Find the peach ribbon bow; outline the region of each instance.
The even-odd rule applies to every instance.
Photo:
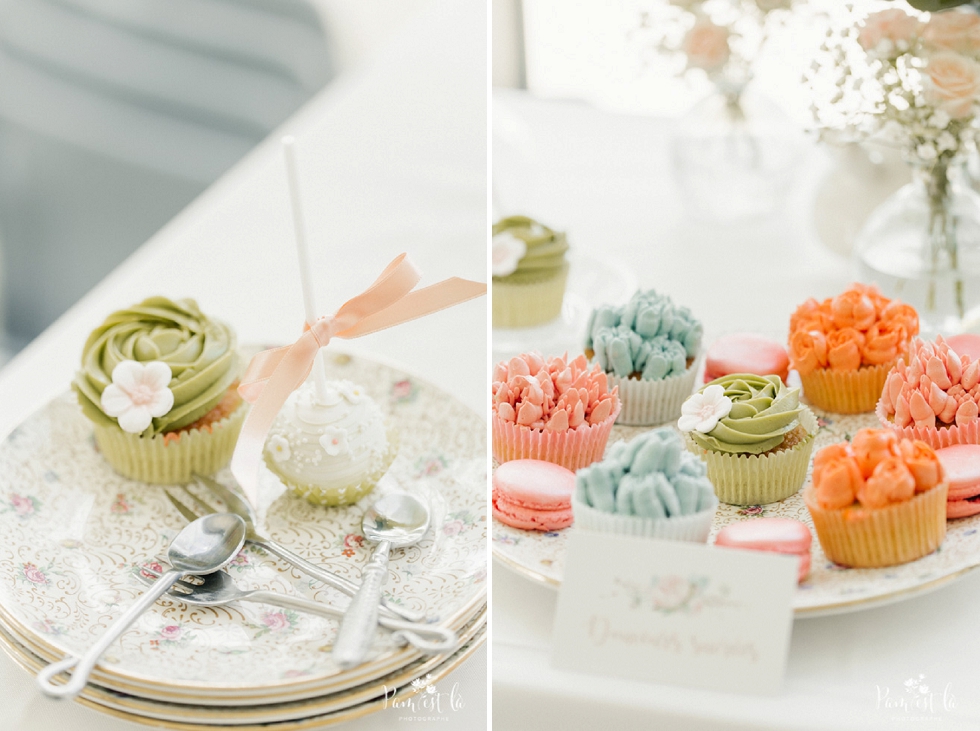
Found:
[[[345,302],[334,315],[317,319],[292,345],[260,352],[251,360],[238,390],[242,397],[253,405],[245,421],[231,461],[231,470],[250,502],[256,506],[259,464],[266,436],[280,410],[290,394],[302,385],[311,371],[318,351],[334,337],[351,339],[382,330],[438,311],[486,294],[486,284],[454,277],[412,292],[422,275],[404,253],[395,258],[365,291]]]

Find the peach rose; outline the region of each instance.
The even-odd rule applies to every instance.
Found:
[[[877,464],[871,476],[865,481],[864,485],[857,493],[857,499],[864,506],[870,508],[883,508],[890,504],[906,501],[914,495],[916,486],[915,479],[901,458],[893,456],[883,460]]]
[[[922,33],[923,40],[934,48],[965,53],[972,53],[980,49],[980,16],[971,11],[964,12],[956,10],[945,11],[932,14]]]
[[[919,319],[916,310],[912,307],[898,300],[894,300],[885,306],[880,315],[881,320],[902,323],[905,327],[908,339],[916,336],[919,332]]]
[[[802,375],[806,375],[819,368],[825,368],[828,364],[826,338],[822,332],[814,330],[809,332],[797,331],[790,338],[790,357],[794,368]]]
[[[944,51],[936,54],[929,59],[925,69],[927,80],[925,87],[926,99],[946,112],[951,118],[960,119],[967,117],[972,113],[974,103],[980,95],[980,66],[977,62],[950,51]]]
[[[903,440],[900,444],[901,456],[909,470],[915,480],[915,492],[922,492],[927,491],[942,481],[944,477],[942,466],[934,450],[927,444],[921,441],[913,441]]]
[[[921,24],[919,20],[911,16],[901,9],[887,9],[872,14],[867,17],[861,27],[858,37],[858,42],[867,51],[874,51],[881,54],[889,54],[909,47],[919,32]]]
[[[898,439],[893,432],[881,429],[866,429],[858,430],[851,442],[851,449],[864,478],[870,477],[877,465],[884,460],[899,455]]]
[[[839,328],[852,328],[863,331],[868,329],[876,321],[876,310],[874,302],[867,294],[851,289],[833,298],[831,308],[834,325]]]
[[[862,360],[862,350],[865,345],[865,336],[859,331],[850,327],[846,327],[827,334],[826,338],[828,351],[827,357],[830,368],[845,371],[856,370],[860,367]]]
[[[830,314],[829,300],[821,303],[811,297],[795,310],[790,319],[790,332],[816,330],[826,333],[832,328],[832,320]]]
[[[819,450],[815,456],[812,480],[814,488],[814,494],[819,507],[830,510],[841,509],[854,503],[858,491],[863,487],[864,481],[856,461],[850,454],[846,444],[834,444]]]
[[[701,19],[693,26],[683,41],[682,50],[686,54],[689,67],[700,68],[706,71],[713,71],[722,67],[728,60],[730,55],[729,40],[729,33],[727,29],[717,25],[707,19]]]
[[[866,334],[865,344],[862,353],[863,362],[872,365],[878,365],[888,363],[898,358],[907,344],[908,338],[905,324],[901,321],[881,321],[872,325]]]

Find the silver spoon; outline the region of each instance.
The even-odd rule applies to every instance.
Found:
[[[226,571],[218,571],[205,576],[194,576],[178,581],[169,592],[168,596],[189,604],[209,606],[218,606],[240,601],[246,601],[269,604],[332,618],[341,618],[345,614],[342,609],[322,602],[261,590],[241,590]],[[429,624],[406,622],[379,614],[378,622],[381,626],[391,631],[393,639],[397,644],[409,643],[417,649],[428,654],[437,654],[453,650],[458,641],[455,631]],[[149,568],[144,568],[136,577],[148,585],[155,584],[156,577],[159,573]]]
[[[362,521],[362,531],[365,538],[379,544],[362,571],[360,589],[350,602],[340,626],[332,651],[333,658],[341,669],[351,669],[362,663],[368,652],[378,624],[378,604],[382,587],[388,576],[387,567],[391,548],[406,547],[419,541],[428,530],[430,517],[427,507],[413,496],[403,493],[393,493],[380,498],[366,512]]]
[[[125,612],[81,658],[68,657],[41,670],[37,677],[38,686],[46,695],[57,698],[72,698],[83,690],[93,669],[101,655],[129,626],[175,583],[186,574],[207,574],[219,570],[236,556],[244,544],[246,533],[244,521],[238,516],[228,513],[215,513],[200,518],[187,525],[173,540],[168,551],[168,560],[173,568],[165,574]],[[52,682],[55,677],[73,667],[75,668],[66,684],[57,685]]]

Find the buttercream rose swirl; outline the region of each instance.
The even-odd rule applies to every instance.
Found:
[[[102,404],[102,392],[113,382],[112,375],[117,365],[126,361],[141,363],[161,362],[168,366],[172,375],[169,387],[173,394],[173,405],[167,413],[153,419],[142,436],[151,436],[180,429],[198,420],[216,406],[239,375],[239,361],[234,333],[227,325],[204,315],[192,299],[173,300],[163,297],[151,297],[135,306],[112,313],[89,337],[83,349],[82,366],[73,383],[83,411],[94,423],[111,424],[117,420],[107,414]]]
[[[799,389],[787,388],[777,375],[761,376],[750,374],[731,374],[715,380],[704,387],[721,386],[724,390],[724,396],[731,400],[731,409],[707,434],[692,429],[690,436],[701,446],[707,449],[724,452],[758,454],[774,448],[783,442],[787,433],[797,427],[802,409],[799,400]]]

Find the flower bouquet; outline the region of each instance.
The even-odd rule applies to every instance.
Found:
[[[824,139],[873,140],[899,148],[913,169],[913,180],[872,212],[857,239],[855,247],[863,279],[877,282],[888,296],[898,296],[918,309],[925,332],[959,332],[980,310],[980,197],[961,182],[961,168],[967,155],[975,151],[980,125],[977,115],[980,98],[980,16],[970,10],[958,9],[928,14],[892,2],[867,15],[845,10],[842,22],[830,31],[806,78],[814,92],[813,112]],[[942,3],[922,2],[922,6],[936,7]]]

